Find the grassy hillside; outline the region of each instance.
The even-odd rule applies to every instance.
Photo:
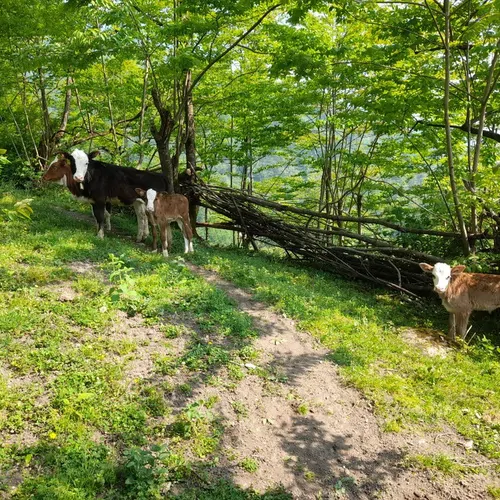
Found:
[[[282,490],[256,494],[226,482],[207,482],[207,471],[221,453],[219,445],[224,426],[213,410],[215,402],[209,398],[182,406],[182,402],[200,384],[231,386],[246,376],[243,363],[254,362],[260,354],[251,345],[257,333],[249,320],[226,295],[189,271],[181,254],[182,242],[178,238],[173,256],[167,260],[146,251],[124,236],[107,235],[103,241],[96,238],[93,224],[77,215],[90,213],[88,206],[79,206],[56,186],[30,193],[11,190],[0,197],[0,228],[3,241],[0,256],[0,489],[15,498],[156,498],[169,493],[180,498],[201,498],[197,492],[202,487],[204,498],[246,498],[285,499],[290,495]],[[192,261],[216,271],[290,317],[331,349],[331,362],[337,364],[343,377],[370,398],[385,430],[397,433],[406,429],[437,429],[449,424],[473,442],[473,447],[492,459],[500,457],[499,349],[482,334],[491,332],[491,325],[473,316],[474,327],[480,330],[475,345],[442,352],[443,356],[430,356],[422,344],[408,340],[408,332],[425,339],[425,329],[445,330],[446,314],[438,305],[419,307],[384,291],[337,279],[331,275],[289,265],[274,258],[197,245]],[[13,215],[13,203],[27,197],[33,198],[31,221]],[[134,224],[126,215],[113,216],[111,224],[132,237],[135,233]],[[145,377],[146,362],[152,362]],[[77,216],[66,213],[69,207]]]

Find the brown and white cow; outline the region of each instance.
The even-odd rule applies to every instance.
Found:
[[[500,275],[473,273],[464,273],[465,266],[459,265],[452,267],[445,263],[438,263],[433,266],[426,263],[420,263],[421,270],[432,274],[434,285],[434,289],[442,300],[443,305],[449,313],[449,326],[448,337],[454,341],[456,333],[464,339],[467,332],[467,327],[470,315],[475,310],[492,312],[500,306]]]
[[[184,195],[178,194],[170,194],[166,192],[158,192],[153,189],[144,190],[140,188],[136,188],[136,192],[146,203],[146,211],[153,229],[153,248],[156,252],[156,234],[155,227],[157,223],[160,228],[160,234],[163,256],[168,257],[168,252],[171,247],[172,237],[170,224],[175,221],[183,233],[185,246],[185,253],[194,252],[192,240],[193,236],[189,216],[189,204],[188,200]]]
[[[66,186],[75,199],[82,202],[93,203],[83,183],[76,182],[74,179],[70,160],[65,153],[59,153],[56,158],[49,166],[42,177],[42,181],[49,182],[53,182]],[[107,230],[111,229],[110,219],[111,213],[111,203],[106,201],[104,215]],[[88,155],[92,157],[96,156],[99,152],[95,152]],[[92,203],[92,211],[95,218],[94,207]]]

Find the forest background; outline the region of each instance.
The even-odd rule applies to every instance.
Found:
[[[0,182],[26,185],[37,180],[59,150],[100,149],[107,161],[140,168],[162,169],[174,189],[177,173],[189,165],[201,169],[199,176],[211,184],[225,185],[272,200],[352,220],[325,220],[323,230],[335,228],[449,258],[472,255],[475,268],[489,267],[474,255],[477,249],[500,251],[500,221],[498,200],[500,102],[499,97],[500,1],[363,1],[341,0],[335,3],[314,0],[273,2],[254,0],[169,0],[21,1],[5,0],[2,4],[3,28],[0,35]],[[456,234],[452,237],[404,233],[382,226],[363,225],[364,218],[376,218],[402,226]],[[346,244],[342,235],[329,232],[333,244]]]

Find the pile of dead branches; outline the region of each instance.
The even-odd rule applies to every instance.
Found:
[[[280,204],[254,196],[247,195],[239,191],[227,188],[197,184],[193,188],[201,205],[226,217],[227,222],[200,224],[204,226],[237,231],[255,247],[255,239],[283,248],[290,257],[346,277],[367,280],[412,295],[419,295],[431,291],[432,283],[419,267],[418,263],[424,261],[431,263],[438,262],[438,258],[408,249],[392,246],[385,241],[330,225],[325,229],[324,219],[339,220],[357,222],[357,218],[347,217],[335,217],[305,209]],[[401,231],[449,237],[457,237],[452,233],[445,233],[404,228],[382,220],[382,224],[394,231]],[[342,239],[342,245],[332,245],[332,235]],[[364,218],[363,223],[381,224],[380,220]]]

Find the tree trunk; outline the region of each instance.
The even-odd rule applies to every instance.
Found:
[[[145,64],[145,69],[143,81],[143,92],[141,110],[139,128],[139,132],[138,141],[140,148],[138,164],[139,169],[141,167],[144,157],[143,145],[144,123],[145,114],[147,106],[146,107],[148,85],[149,69],[150,65],[149,58],[146,57]]]
[[[451,49],[450,51],[451,23],[450,0],[444,0],[443,9],[445,21],[444,46],[445,66],[444,97],[444,116],[446,139],[446,149],[448,161],[448,166],[450,182],[455,208],[461,239],[462,249],[464,256],[470,255],[470,248],[467,236],[467,231],[460,206],[454,168],[451,130],[450,123],[450,91],[451,69]]]
[[[165,109],[163,105],[157,88],[153,88],[152,93],[153,101],[160,117],[160,127],[158,130],[153,122],[151,126],[151,131],[156,143],[162,171],[166,179],[167,185],[167,192],[172,194],[175,192],[174,185],[174,167],[170,153],[169,145],[172,132],[175,125],[175,122],[169,110]]]
[[[196,174],[196,158],[195,135],[195,130],[194,109],[192,95],[192,74],[191,70],[187,70],[185,80],[184,89],[185,95],[184,99],[185,103],[185,142],[186,168],[191,170],[192,173],[191,178],[195,182]],[[190,219],[193,236],[200,238],[197,232],[196,225],[199,207],[199,202],[198,198],[189,193],[188,194]]]
[[[52,134],[48,104],[46,93],[44,75],[41,67],[38,71],[40,90],[41,110],[43,118],[44,128],[38,147],[37,160],[40,168],[47,162],[49,154],[50,145],[50,141]]]
[[[101,56],[101,61],[103,76],[106,92],[106,97],[109,115],[110,123],[110,130],[111,130],[116,150],[118,153],[119,147],[116,131],[113,111],[109,89],[109,84],[105,67],[104,56]]]
[[[185,90],[186,88],[185,109],[186,133],[185,147],[186,159],[186,167],[191,169],[194,173],[196,169],[195,131],[194,114],[191,85],[191,70],[186,71]]]

